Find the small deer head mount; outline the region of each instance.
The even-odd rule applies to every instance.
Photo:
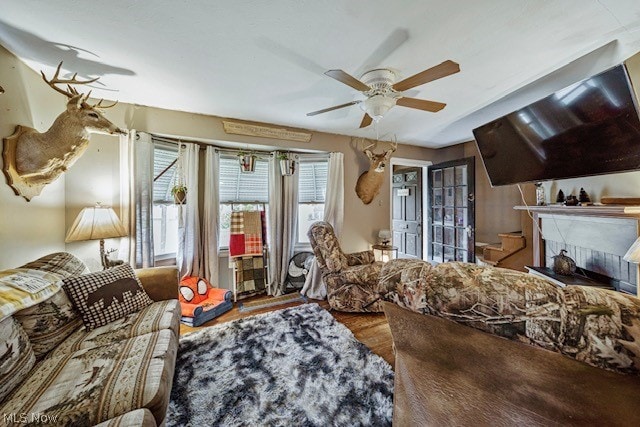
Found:
[[[73,165],[86,149],[89,143],[89,132],[97,132],[111,134],[122,134],[126,133],[103,116],[99,110],[112,107],[118,102],[111,105],[102,105],[103,99],[91,106],[87,101],[91,92],[85,95],[77,91],[72,85],[80,85],[95,82],[98,78],[82,81],[77,80],[77,73],[70,79],[59,78],[62,61],[58,66],[54,76],[49,80],[41,73],[44,81],[53,89],[69,98],[66,110],[60,114],[46,132],[41,133],[32,128],[18,125],[13,135],[4,139],[3,156],[4,166],[3,170],[10,185],[16,194],[22,196],[28,201],[40,194],[44,186],[52,182]],[[66,85],[66,90],[55,85]]]
[[[369,149],[375,147],[378,142],[376,141],[361,150],[368,156],[370,163],[369,170],[360,175],[356,184],[356,192],[359,198],[366,204],[370,204],[373,199],[377,196],[384,181],[384,170],[392,154],[397,148],[397,142],[392,142],[389,149],[377,154]]]

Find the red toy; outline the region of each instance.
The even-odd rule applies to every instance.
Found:
[[[191,326],[198,326],[224,313],[232,308],[231,296],[232,294],[230,290],[217,288],[213,288],[206,279],[197,277],[190,276],[181,280],[179,290],[179,300],[181,305],[182,317],[182,322]]]

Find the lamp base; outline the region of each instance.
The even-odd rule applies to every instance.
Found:
[[[100,239],[100,257],[103,268],[103,270],[105,270],[124,263],[124,261],[120,260],[110,260],[108,257],[108,253],[105,249],[104,239]]]

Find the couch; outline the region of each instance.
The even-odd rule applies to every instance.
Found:
[[[640,425],[638,402],[640,391],[640,299],[613,291],[591,287],[571,286],[561,288],[543,279],[522,272],[455,262],[436,265],[416,260],[393,260],[384,266],[381,273],[381,285],[385,293],[384,309],[391,329],[396,355],[394,398],[394,425],[496,425]]]
[[[164,422],[170,395],[179,337],[180,306],[177,299],[178,281],[177,269],[170,267],[136,270],[143,287],[153,302],[139,311],[95,329],[87,330],[63,289],[54,286],[56,281],[83,273],[86,269],[79,260],[67,253],[55,253],[16,269],[0,272],[0,281],[10,275],[19,274],[28,279],[50,280],[51,286],[40,291],[55,290],[47,299],[0,320],[0,408],[0,415],[3,425],[46,424],[50,425],[155,426]]]
[[[313,223],[308,232],[308,237],[324,282],[327,288],[327,299],[331,308],[339,311],[354,312],[382,312],[382,304],[379,300],[380,289],[378,280],[382,264],[381,262],[375,262],[374,253],[370,250],[355,253],[345,254],[341,249],[333,228],[328,222],[321,221]]]

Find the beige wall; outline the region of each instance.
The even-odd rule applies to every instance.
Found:
[[[48,253],[64,250],[65,220],[65,205],[64,176],[45,188],[41,195],[28,202],[23,198],[15,195],[3,175],[0,186],[0,269],[16,267]],[[0,83],[6,92],[0,95],[0,136],[7,137],[13,133],[16,125],[30,126],[40,131],[46,130],[58,114],[65,110],[65,100],[45,85],[37,74],[28,68],[13,55],[0,46]]]
[[[499,241],[497,234],[522,230],[522,213],[513,209],[514,206],[523,204],[521,195],[516,185],[502,186],[492,188],[474,140],[464,144],[465,157],[475,156],[475,162],[476,229],[476,242],[494,243]],[[525,194],[531,193],[530,184],[529,184],[522,187]],[[531,199],[526,201],[531,204]]]
[[[310,143],[291,142],[265,138],[226,134],[223,129],[221,118],[216,117],[122,104],[106,112],[107,117],[119,126],[158,134],[171,135],[221,143],[235,142],[243,146],[250,144],[257,146],[276,147],[287,149],[304,149],[324,151],[340,151],[344,152],[345,178],[345,218],[341,240],[346,251],[357,251],[367,249],[374,240],[378,230],[389,227],[389,183],[386,179],[377,198],[369,205],[364,205],[355,193],[355,184],[359,175],[367,169],[368,161],[365,155],[355,146],[350,137],[314,132]],[[107,150],[102,152],[83,156],[74,167],[77,171],[70,171],[68,179],[72,179],[71,173],[81,181],[84,174],[80,170],[90,172],[98,163],[117,164],[117,155]],[[400,144],[394,155],[398,157],[429,160],[435,156],[434,150]],[[68,215],[78,211],[79,206],[68,206]],[[78,200],[78,203],[94,203],[92,199]]]

